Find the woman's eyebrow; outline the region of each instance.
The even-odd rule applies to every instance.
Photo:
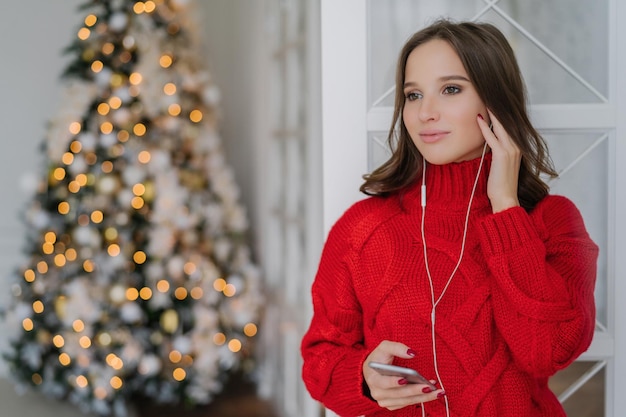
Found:
[[[467,77],[460,75],[451,75],[447,76],[444,76],[439,78],[440,81],[453,81],[453,80],[470,82],[470,81]]]
[[[448,76],[443,76],[438,78],[439,83],[440,82],[457,81],[461,81],[470,82],[470,80],[466,77],[462,75],[446,75]],[[412,87],[418,86],[417,85],[417,83],[412,81],[407,81],[403,84],[403,88]]]

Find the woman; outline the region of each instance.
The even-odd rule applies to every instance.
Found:
[[[556,176],[542,138],[528,120],[524,84],[512,49],[500,31],[490,24],[441,20],[413,35],[402,49],[397,66],[395,109],[388,140],[394,152],[388,161],[366,177],[360,191],[371,196],[351,206],[329,232],[312,290],[314,315],[302,342],[303,379],[312,397],[342,416],[566,416],[561,405],[548,387],[548,378],[574,361],[591,343],[595,320],[594,290],[598,249],[588,235],[579,211],[569,199],[551,194],[541,176]],[[371,361],[413,368],[435,384],[435,390],[421,383],[408,383],[407,378],[380,374],[369,366]]]

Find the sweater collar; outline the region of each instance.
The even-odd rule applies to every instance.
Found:
[[[472,160],[441,165],[426,164],[426,184],[427,206],[443,206],[448,210],[466,210],[467,206],[481,162],[481,157]],[[492,155],[489,151],[484,158],[474,197],[473,207],[484,207],[490,205],[487,193],[487,182],[492,159]],[[413,206],[414,202],[419,206],[421,201],[421,174],[405,195],[406,202]]]

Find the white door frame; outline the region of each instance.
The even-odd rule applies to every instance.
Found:
[[[626,17],[626,2],[614,0],[611,4],[611,19],[610,23],[616,34],[614,38],[610,40],[610,51],[615,53],[615,61],[611,84],[615,86],[614,90],[616,107],[615,112],[617,121],[616,125],[615,170],[614,180],[615,184],[614,192],[615,196],[614,206],[610,208],[609,217],[615,217],[614,240],[614,245],[609,246],[613,249],[612,258],[616,260],[613,265],[614,301],[614,348],[616,353],[614,357],[614,365],[612,371],[614,388],[612,393],[608,398],[613,400],[607,405],[607,417],[614,416],[626,409],[626,396],[622,394],[626,391],[626,346],[626,325],[621,321],[626,319],[626,303],[618,300],[623,300],[626,295],[626,261],[623,256],[626,252],[626,219],[623,215],[626,211],[626,97],[626,54],[624,46],[626,42],[626,28],[623,22]]]
[[[358,190],[367,167],[367,148],[362,145],[367,134],[367,110],[365,106],[367,90],[366,71],[362,70],[367,67],[366,30],[366,0],[321,0],[321,56],[322,110],[322,149],[324,230],[326,234],[334,222],[350,204],[362,197]]]

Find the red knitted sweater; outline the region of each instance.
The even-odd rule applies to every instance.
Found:
[[[437,308],[436,333],[439,370],[449,400],[451,416],[512,417],[565,416],[563,409],[547,384],[549,377],[569,364],[588,348],[593,335],[595,320],[594,290],[598,249],[589,237],[579,212],[571,201],[561,196],[547,196],[529,213],[518,206],[493,215],[486,191],[490,158],[486,158],[472,206],[463,261]],[[420,225],[421,218],[420,183],[400,195],[367,198],[355,204],[338,220],[329,233],[312,289],[314,312],[309,328],[302,341],[303,379],[312,397],[342,416],[421,416],[421,409],[412,406],[393,412],[380,407],[364,393],[362,366],[367,355],[383,340],[403,342],[418,353],[413,360],[396,359],[396,364],[412,367],[430,379],[435,379],[430,325],[431,299],[424,261]],[[468,202],[480,159],[442,166],[429,166],[426,174],[428,195],[425,231],[430,269],[437,299],[458,260]],[[445,404],[442,399],[423,404],[429,417],[446,416]]]

